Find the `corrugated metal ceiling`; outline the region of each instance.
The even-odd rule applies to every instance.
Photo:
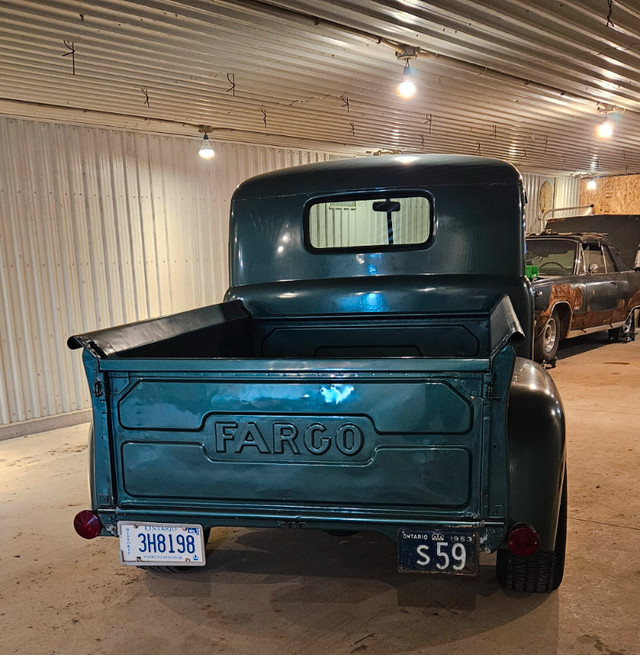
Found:
[[[382,151],[467,153],[503,157],[528,172],[640,173],[640,6],[636,0],[443,0],[427,2],[419,0],[282,0],[148,1],[2,0],[0,7],[0,114],[198,136],[199,126],[209,127],[213,139],[310,148],[353,154]],[[421,48],[420,56],[412,62],[420,89],[414,100],[400,100],[394,89],[404,66],[394,53],[404,45]],[[605,109],[618,118],[613,139],[602,142],[593,132]]]

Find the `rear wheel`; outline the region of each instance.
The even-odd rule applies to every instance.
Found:
[[[547,320],[541,332],[535,342],[534,349],[534,356],[536,361],[541,362],[551,362],[555,360],[561,336],[561,324],[559,316],[555,309]]]
[[[528,557],[522,557],[516,556],[507,549],[499,550],[497,554],[496,569],[497,578],[502,587],[516,591],[547,593],[557,589],[562,581],[564,571],[566,544],[567,506],[567,481],[565,472],[555,543],[553,551],[538,552]]]

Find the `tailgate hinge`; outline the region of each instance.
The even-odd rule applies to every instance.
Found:
[[[490,401],[497,401],[501,399],[495,396],[495,386],[493,376],[485,378],[483,385],[483,399]]]
[[[104,396],[104,379],[102,375],[96,375],[93,382],[92,391],[94,396],[98,398]]]

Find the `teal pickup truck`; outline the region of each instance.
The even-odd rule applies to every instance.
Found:
[[[485,158],[423,155],[362,158],[302,166],[253,177],[239,186],[232,199],[230,234],[230,285],[223,303],[175,315],[70,337],[69,347],[81,348],[94,406],[90,442],[91,509],[80,512],[73,523],[81,537],[116,536],[122,564],[152,567],[203,566],[209,532],[219,526],[319,529],[331,532],[377,531],[397,542],[399,571],[477,575],[480,554],[496,552],[497,579],[507,589],[546,593],[558,587],[563,576],[566,530],[566,483],[564,414],[558,393],[547,371],[532,361],[533,293],[525,273],[522,182],[516,169],[504,162]]]

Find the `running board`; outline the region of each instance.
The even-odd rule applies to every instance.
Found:
[[[625,320],[613,323],[584,329],[580,329],[572,330],[568,332],[565,338],[572,338],[589,334],[610,329],[621,327],[625,324]]]

